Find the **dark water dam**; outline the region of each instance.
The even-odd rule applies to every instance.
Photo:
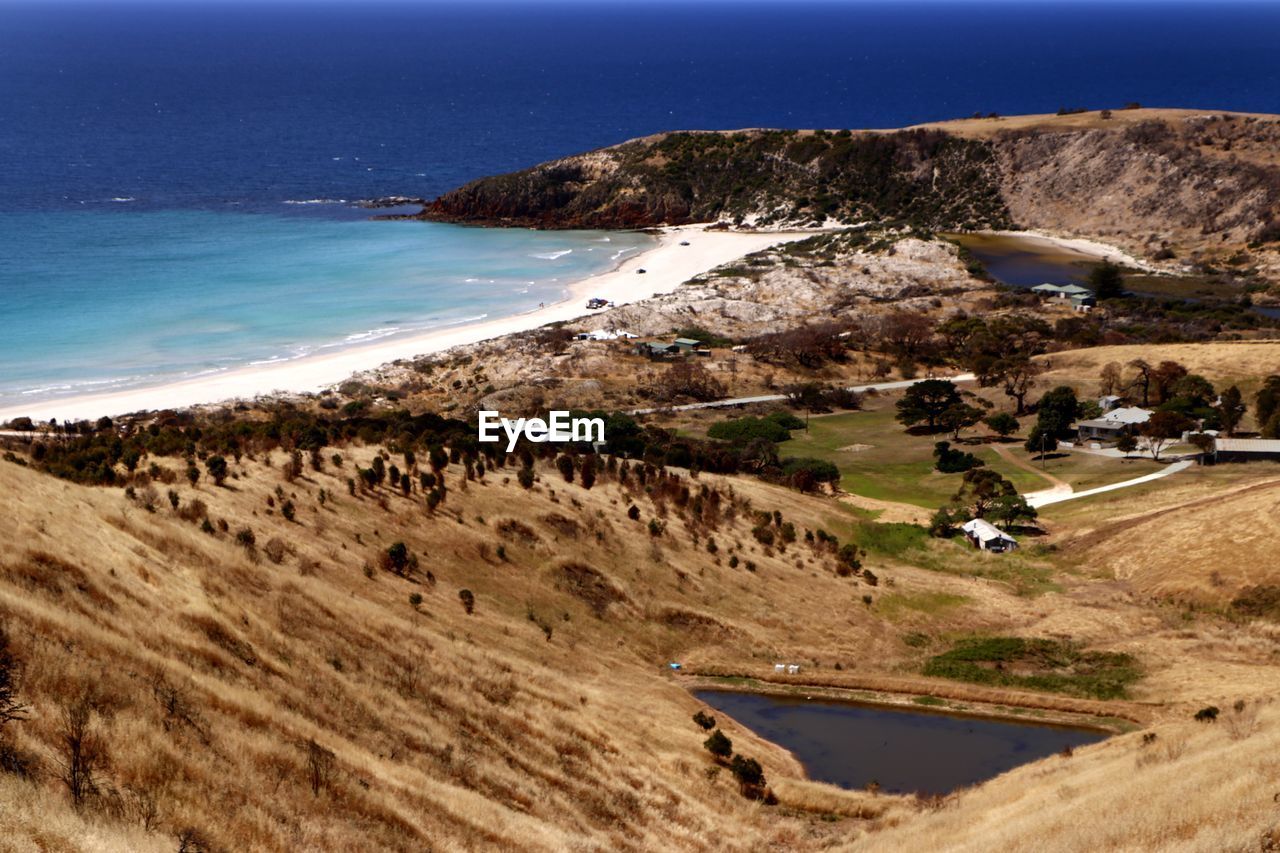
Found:
[[[936,712],[892,709],[833,700],[701,689],[694,696],[759,735],[790,750],[804,766],[810,778],[855,790],[877,782],[885,792],[942,794],[987,780],[1015,767],[1062,751],[1105,739],[1106,733],[1088,729],[958,716]]]

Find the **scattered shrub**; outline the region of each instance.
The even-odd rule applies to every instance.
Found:
[[[1196,712],[1194,716],[1195,721],[1200,722],[1212,723],[1217,721],[1221,710],[1216,706],[1208,706]]]
[[[754,759],[745,757],[741,755],[734,755],[730,765],[730,770],[739,783],[743,795],[751,799],[760,799],[763,795],[763,789],[766,781],[761,765]]]
[[[731,740],[720,730],[716,729],[704,742],[704,747],[714,756],[721,759],[726,759],[733,753]]]
[[[278,537],[273,537],[267,541],[262,550],[272,563],[279,564],[283,562],[290,549],[286,543]]]
[[[214,481],[216,486],[222,486],[229,472],[228,464],[223,456],[215,455],[209,457],[206,461],[206,469]]]
[[[235,540],[236,544],[242,547],[247,551],[251,553],[255,552],[256,541],[256,537],[252,529],[247,526],[238,530],[235,535]]]
[[[385,570],[402,577],[409,577],[416,568],[418,563],[416,556],[411,554],[404,542],[398,541],[389,546],[380,556],[381,567]]]

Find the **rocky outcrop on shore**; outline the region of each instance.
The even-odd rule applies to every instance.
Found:
[[[943,295],[972,290],[975,283],[959,258],[957,248],[948,242],[910,236],[889,240],[878,247],[817,247],[818,240],[767,251],[692,279],[673,292],[620,307],[586,319],[579,324],[585,330],[623,330],[642,335],[661,335],[678,328],[699,327],[722,336],[740,339],[833,317],[867,316],[891,308],[910,308]]]

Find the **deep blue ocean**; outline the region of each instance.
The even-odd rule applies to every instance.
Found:
[[[597,235],[515,234],[414,223],[373,223],[351,200],[387,195],[433,196],[467,180],[664,129],[764,126],[886,127],[992,111],[1007,114],[1126,104],[1280,112],[1280,4],[1118,2],[747,2],[314,2],[0,2],[0,408],[17,400],[84,390],[79,382],[136,382],[300,354],[362,334],[382,334],[485,313],[520,310],[554,295],[565,280],[607,268],[609,254],[585,252]]]

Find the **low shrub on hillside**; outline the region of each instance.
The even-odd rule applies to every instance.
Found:
[[[717,728],[707,739],[704,743],[705,748],[715,757],[723,759],[727,759],[732,753],[732,741]]]
[[[1280,619],[1280,587],[1267,585],[1245,587],[1232,601],[1230,606],[1234,612],[1242,616],[1254,618]]]

